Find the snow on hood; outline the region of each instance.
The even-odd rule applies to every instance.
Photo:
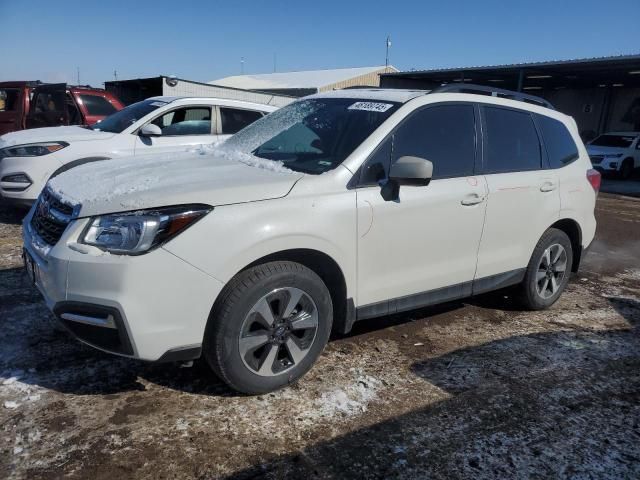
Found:
[[[199,203],[215,206],[278,198],[286,195],[303,174],[291,171],[278,162],[263,159],[213,146],[203,146],[188,152],[159,155],[149,155],[101,161],[80,166],[63,173],[49,181],[48,186],[54,193],[70,204],[82,204],[80,216],[86,216],[130,210],[182,204]]]
[[[49,127],[23,130],[9,133],[0,136],[0,148],[31,143],[58,141],[64,141],[70,143],[80,141],[103,139],[112,137],[115,134],[107,132],[100,132],[76,126],[60,126],[58,127]]]

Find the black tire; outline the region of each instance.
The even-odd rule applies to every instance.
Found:
[[[634,163],[632,159],[627,158],[622,163],[619,171],[619,175],[620,179],[626,180],[630,179],[633,173],[634,169]]]
[[[312,367],[327,343],[330,335],[333,317],[333,308],[330,294],[325,284],[315,272],[298,263],[286,261],[278,261],[262,264],[242,271],[231,280],[221,293],[209,317],[203,344],[203,353],[206,360],[215,373],[228,385],[235,390],[248,394],[258,394],[272,391],[293,383],[301,377]],[[314,336],[303,358],[281,373],[269,373],[270,376],[262,376],[250,368],[241,354],[240,339],[250,314],[256,305],[267,296],[288,288],[302,290],[312,302],[317,310],[317,325]],[[267,344],[264,348],[271,348],[271,344]],[[273,305],[268,308],[273,312]]]
[[[520,286],[520,299],[524,307],[531,310],[542,310],[548,308],[556,302],[564,290],[569,280],[571,273],[573,258],[573,254],[571,242],[568,236],[563,231],[553,228],[549,228],[543,235],[537,244],[534,250],[527,268],[524,279]],[[566,263],[564,266],[564,273],[561,279],[558,279],[553,272],[551,273],[556,279],[557,290],[551,295],[552,286],[545,288],[542,293],[538,290],[546,284],[544,284],[545,278],[538,279],[538,275],[543,273],[542,262],[546,250],[555,246],[559,245],[564,249],[566,256]],[[558,269],[562,266],[558,264]],[[542,295],[548,295],[546,298]]]

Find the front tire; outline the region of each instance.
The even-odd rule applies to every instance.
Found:
[[[279,261],[255,266],[240,273],[225,287],[211,313],[205,334],[203,352],[208,363],[220,378],[232,388],[242,393],[257,394],[269,392],[293,383],[305,374],[315,362],[328,341],[331,330],[333,308],[330,294],[325,284],[315,272],[297,262]]]
[[[520,287],[521,299],[525,307],[532,310],[540,310],[548,308],[556,302],[568,283],[572,267],[573,255],[571,242],[568,236],[562,231],[551,227],[543,235],[536,246],[529,262],[524,279]]]
[[[619,176],[621,179],[626,180],[630,179],[633,173],[634,169],[634,163],[632,159],[626,158],[628,159],[625,159],[620,167]]]

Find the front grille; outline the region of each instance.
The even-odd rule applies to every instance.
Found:
[[[604,157],[605,156],[599,155],[594,155],[589,157],[593,165],[600,164],[602,161]]]
[[[73,212],[73,207],[63,202],[57,198],[46,188],[39,197],[31,222],[31,226],[36,234],[45,242],[50,246],[54,246],[59,240],[71,220]]]

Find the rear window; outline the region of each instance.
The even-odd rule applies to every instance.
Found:
[[[222,134],[234,134],[241,130],[250,124],[262,117],[262,113],[257,111],[246,110],[222,107],[220,107],[221,120]]]
[[[538,123],[541,129],[551,168],[558,168],[570,163],[579,157],[578,149],[571,135],[563,123],[555,119],[541,115],[537,115]]]
[[[626,135],[619,135],[605,134],[597,137],[597,138],[590,142],[590,145],[607,147],[628,148],[630,147],[635,137]]]
[[[0,112],[7,111],[13,111],[17,110],[18,104],[18,99],[20,95],[19,89],[12,89],[8,88],[6,89],[0,89]]]
[[[80,99],[87,110],[89,115],[102,116],[107,116],[112,114],[116,112],[117,110],[111,103],[102,96],[94,95],[79,95]]]
[[[523,112],[501,108],[489,107],[483,107],[486,125],[486,131],[485,140],[486,144],[485,171],[489,173],[498,173],[541,169],[541,150],[539,141],[532,117],[528,112]]]

